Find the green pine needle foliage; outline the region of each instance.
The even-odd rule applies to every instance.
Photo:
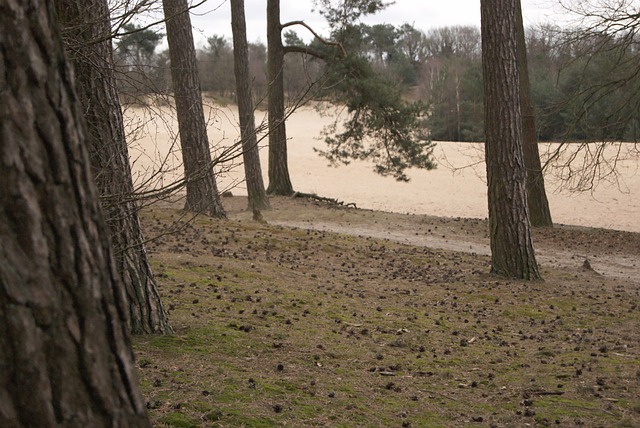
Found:
[[[408,102],[402,98],[400,88],[375,72],[366,58],[358,56],[348,56],[337,60],[328,67],[330,75],[327,85],[331,90],[333,101],[345,106],[349,117],[339,126],[335,123],[324,130],[324,140],[327,146],[327,150],[316,150],[333,164],[348,164],[352,160],[363,160],[373,162],[375,171],[384,176],[392,176],[399,181],[410,181],[406,171],[410,168],[432,169],[436,167],[433,157],[433,143],[426,137],[423,122],[427,107],[423,102]]]

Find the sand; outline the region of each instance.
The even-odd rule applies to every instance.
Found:
[[[407,183],[396,182],[393,178],[380,176],[374,173],[371,165],[363,162],[354,162],[347,166],[329,167],[327,161],[314,152],[313,147],[322,149],[324,143],[319,139],[322,129],[334,119],[322,116],[312,107],[303,107],[291,115],[287,123],[290,176],[295,190],[334,198],[363,208],[403,213],[424,214],[446,217],[483,218],[487,217],[487,196],[482,144],[438,142],[434,152],[438,165],[437,169],[430,171],[412,170],[409,175],[412,179]],[[624,159],[615,167],[619,173],[618,180],[601,181],[593,190],[585,192],[572,192],[562,189],[563,182],[558,178],[559,171],[550,170],[546,176],[547,192],[554,223],[640,232],[639,212],[640,176],[638,169],[639,158],[631,145],[624,145],[623,150]],[[128,129],[138,129],[137,139],[129,145],[136,184],[148,186],[149,182],[166,185],[181,175],[181,163],[175,137],[176,123],[168,107],[155,107],[152,111],[136,108],[128,109],[125,113]],[[238,140],[237,113],[234,107],[216,107],[205,107],[209,122],[209,138],[214,146],[214,156]],[[217,167],[219,171],[218,183],[221,190],[230,190],[236,195],[247,195],[242,181],[243,171],[238,159]],[[267,173],[266,139],[261,142],[261,155],[265,180]],[[542,156],[556,146],[541,145]],[[257,122],[264,120],[265,112],[258,112]]]

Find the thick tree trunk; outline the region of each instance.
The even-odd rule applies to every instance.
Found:
[[[523,150],[526,173],[526,187],[531,225],[539,227],[552,227],[553,223],[545,190],[544,179],[540,158],[536,134],[535,111],[531,95],[524,27],[520,0],[517,0],[517,59],[520,72],[520,91],[523,126]]]
[[[243,154],[249,209],[256,213],[265,209],[271,209],[264,185],[255,126],[254,108],[250,77],[248,45],[246,35],[246,27],[244,5],[244,0],[231,0],[231,12],[234,53],[234,66],[236,81],[236,85]]]
[[[197,71],[196,56],[187,0],[163,0],[164,15],[167,20],[166,26],[177,115],[186,182],[187,199],[185,209],[195,212],[217,217],[226,217],[221,201],[214,174],[202,102],[202,95]]]
[[[147,257],[138,215],[138,207],[133,198],[133,186],[121,108],[116,90],[110,34],[111,30],[107,0],[55,0],[58,17],[75,71],[76,87],[83,109],[87,129],[86,139],[89,150],[92,168],[102,199],[102,205],[111,233],[111,241],[115,251],[116,265],[121,276],[129,303],[129,319],[131,331],[135,334],[150,333],[168,333],[172,331],[158,293],[157,287]]]
[[[0,0],[0,136],[0,337],[0,427],[149,427],[143,399],[138,389],[125,321],[127,306],[112,257],[107,228],[102,218],[81,128],[81,114],[72,85],[72,75],[63,55],[59,32],[53,26],[54,7],[52,2]]]
[[[484,82],[486,152],[490,238],[492,257],[492,272],[505,276],[524,279],[540,279],[532,242],[526,194],[526,173],[523,159],[519,77],[516,54],[516,4],[510,0],[481,0],[482,34],[482,51]]]
[[[269,179],[269,185],[266,192],[270,194],[288,196],[293,194],[293,188],[290,178],[288,167],[286,129],[285,124],[284,79],[283,75],[284,65],[284,49],[282,42],[280,16],[280,0],[267,0],[267,22],[268,76],[269,83],[268,92],[269,149],[268,171]]]

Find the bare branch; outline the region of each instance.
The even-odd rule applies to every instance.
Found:
[[[327,40],[322,37],[314,30],[308,25],[303,21],[300,20],[296,21],[292,21],[282,24],[281,26],[283,29],[291,26],[298,25],[302,26],[312,33],[317,40],[326,45],[334,46],[340,48],[343,57],[347,56],[346,52],[342,44],[338,42],[335,42]],[[323,58],[323,56],[315,55],[309,51],[308,54],[315,56],[319,58]],[[285,51],[288,48],[295,48],[293,47],[285,47]]]

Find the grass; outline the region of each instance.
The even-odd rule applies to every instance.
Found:
[[[533,283],[501,279],[488,274],[488,258],[397,244],[390,241],[287,228],[245,221],[227,221],[199,218],[183,225],[180,235],[167,235],[148,248],[165,305],[169,310],[175,336],[133,337],[142,388],[155,426],[200,427],[359,427],[554,426],[640,426],[640,397],[638,282],[595,278],[591,272],[550,269],[545,272],[545,282]],[[165,208],[145,211],[143,218],[148,234],[161,233],[169,222],[180,217],[180,212]]]

